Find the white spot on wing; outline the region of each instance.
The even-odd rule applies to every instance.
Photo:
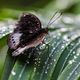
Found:
[[[15,47],[19,44],[20,40],[20,36],[23,35],[19,33],[15,33],[11,35],[11,41],[10,39],[11,43],[10,41],[11,47],[15,49]]]
[[[19,33],[14,33],[13,37],[16,44],[18,44],[20,39],[21,34]]]

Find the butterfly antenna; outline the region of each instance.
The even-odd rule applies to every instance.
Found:
[[[63,12],[57,11],[53,14],[53,15],[49,21],[47,25],[47,27],[54,23],[57,19],[61,17],[62,13]],[[59,14],[54,20],[52,19],[58,14]]]

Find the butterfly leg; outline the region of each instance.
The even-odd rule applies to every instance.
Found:
[[[20,46],[19,48],[12,52],[12,56],[17,56],[23,52],[26,48],[26,47],[21,48]]]

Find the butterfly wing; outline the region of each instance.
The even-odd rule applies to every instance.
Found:
[[[20,47],[15,50],[12,54],[12,56],[17,56],[23,52],[24,50],[34,47],[38,46],[41,42],[42,44],[42,40],[43,41],[46,34],[47,33],[43,33],[41,34],[33,40],[28,43],[25,47]]]
[[[11,50],[12,49],[16,49],[20,42],[20,38],[22,34],[17,32],[18,33],[14,33],[10,34],[8,44]]]
[[[41,23],[39,19],[37,19],[39,18],[34,15],[30,13],[24,13],[20,18],[18,22],[18,23],[17,27],[21,29],[18,29],[23,33],[32,33],[33,34],[37,32],[35,31],[39,31],[37,30],[41,29]],[[16,27],[16,29],[17,29],[17,28]]]

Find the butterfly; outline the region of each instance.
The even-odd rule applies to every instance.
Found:
[[[17,56],[21,54],[27,49],[35,47],[39,45],[43,42],[45,37],[48,33],[48,26],[49,26],[55,21],[57,21],[55,20],[61,16],[61,14],[59,14],[59,16],[55,19],[53,21],[54,16],[59,12],[56,12],[52,17],[48,23],[46,27],[47,28],[42,28],[42,26],[41,22],[38,17],[31,13],[23,13],[20,18],[17,24],[16,23],[16,27],[13,32],[9,35],[8,40],[8,44],[9,48],[13,50],[12,55],[13,56]]]

